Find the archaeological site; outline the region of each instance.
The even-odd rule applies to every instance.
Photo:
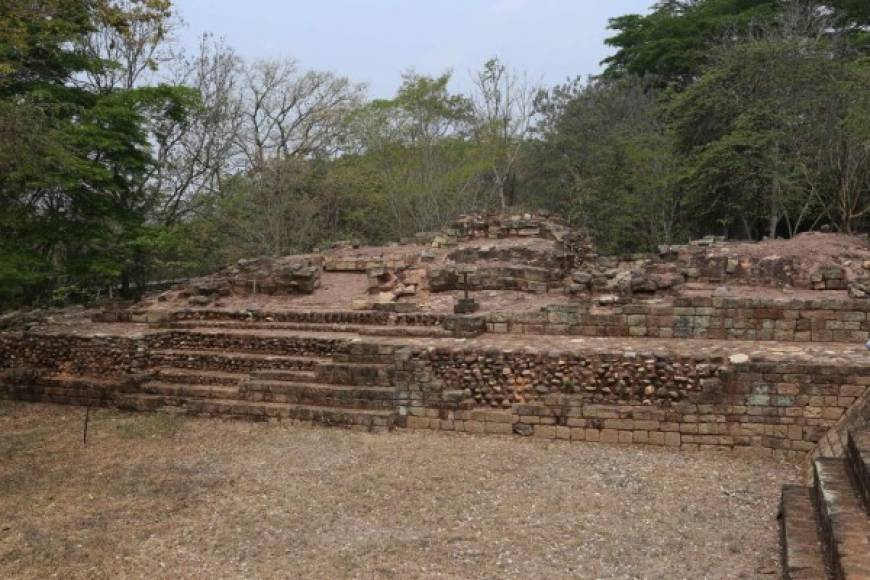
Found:
[[[783,574],[788,578],[870,578],[870,350],[870,245],[864,237],[812,232],[792,239],[747,243],[705,238],[686,245],[661,247],[656,254],[600,256],[591,240],[545,212],[462,216],[448,228],[382,247],[366,247],[349,240],[308,255],[243,260],[212,275],[157,292],[134,304],[96,309],[70,309],[36,321],[7,318],[0,339],[0,398],[168,414],[306,423],[375,432],[414,430],[564,440],[568,446],[591,442],[785,458],[806,468],[806,484],[782,488],[780,521]]]

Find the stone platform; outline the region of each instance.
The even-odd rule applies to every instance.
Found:
[[[870,288],[870,243],[859,237],[807,235],[788,241],[730,244],[709,240],[638,256],[600,257],[587,237],[546,216],[467,216],[439,235],[417,237],[413,246],[335,248],[320,255],[250,260],[130,307],[44,321],[25,330],[0,332],[0,398],[257,420],[293,420],[370,431],[401,429],[449,431],[779,456],[806,463],[814,478],[809,486],[785,488],[782,499],[783,569],[790,578],[868,578],[866,432],[870,416],[870,302],[862,288]],[[455,301],[470,291],[480,311],[454,314]]]

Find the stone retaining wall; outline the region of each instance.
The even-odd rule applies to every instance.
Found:
[[[148,351],[159,349],[202,349],[233,352],[245,352],[293,356],[326,357],[332,356],[343,349],[348,341],[340,339],[316,338],[301,338],[290,336],[264,336],[212,333],[169,332],[150,335],[143,342]]]
[[[791,300],[717,297],[678,297],[669,302],[643,302],[592,309],[584,306],[554,305],[537,312],[506,314],[492,314],[487,317],[487,332],[499,333],[575,335],[579,336],[734,339],[743,340],[771,340],[791,342],[862,342],[870,338],[870,302],[862,300]]]
[[[0,369],[22,369],[33,368],[79,375],[91,375],[111,377],[121,375],[130,372],[131,368],[143,367],[147,357],[147,349],[144,343],[126,337],[82,337],[67,335],[39,335],[24,333],[0,333]]]
[[[468,281],[469,289],[473,291],[486,290],[510,290],[537,293],[544,293],[556,288],[561,288],[563,284],[559,271],[539,267],[508,264],[475,267],[468,274]],[[464,289],[463,266],[449,266],[445,267],[431,267],[426,271],[430,289],[434,292],[439,292]]]
[[[427,257],[422,251],[417,253],[411,253],[395,256],[359,256],[347,255],[325,256],[322,269],[329,272],[343,272],[364,273],[371,268],[383,268],[389,270],[401,270],[415,266]]]
[[[396,376],[407,427],[527,435],[549,438],[679,446],[689,449],[705,447],[740,450],[749,449],[797,455],[806,454],[865,392],[870,381],[870,368],[763,362],[734,363],[714,358],[673,359],[635,354],[592,355],[522,351],[481,351],[457,349],[404,350],[398,353]]]
[[[160,361],[165,355],[157,353],[162,350],[209,350],[219,354],[223,352],[244,352],[318,358],[334,356],[346,350],[347,341],[339,339],[276,337],[248,335],[176,332],[168,331],[133,338],[121,337],[81,337],[66,335],[41,335],[14,333],[0,335],[0,371],[20,369],[37,369],[43,372],[95,377],[116,378],[139,372]],[[237,368],[228,360],[226,370],[233,371]]]
[[[319,311],[313,310],[305,311],[259,312],[192,309],[176,311],[171,314],[170,319],[174,321],[199,320],[233,320],[259,322],[277,322],[323,324],[343,324],[393,326],[439,326],[447,315],[427,313],[393,313],[382,311]]]
[[[226,362],[225,371],[245,372],[250,359],[232,356],[233,352],[283,355],[287,364],[276,368],[316,370],[318,358],[330,357],[338,363],[388,365],[374,372],[371,382],[395,387],[403,426],[410,428],[500,433],[575,440],[679,446],[688,449],[709,448],[801,455],[838,440],[838,433],[857,420],[866,420],[870,366],[838,361],[816,363],[752,360],[745,356],[726,358],[716,355],[683,356],[637,352],[549,351],[530,348],[421,347],[392,343],[315,338],[228,335],[166,331],[137,337],[88,337],[11,333],[0,335],[0,355],[6,380],[1,382],[0,397],[97,405],[136,394],[137,377],[147,376],[146,369],[170,356],[171,366],[199,365],[203,356],[189,357],[187,352],[199,350],[215,354],[202,364],[216,371]]]

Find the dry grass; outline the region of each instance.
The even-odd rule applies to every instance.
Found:
[[[443,434],[402,433],[371,435],[294,425],[237,423],[98,411],[92,420],[88,447],[81,445],[82,409],[0,402],[0,577],[47,578],[276,578],[737,578],[778,577],[776,509],[780,484],[799,478],[793,465],[762,460],[657,449]]]

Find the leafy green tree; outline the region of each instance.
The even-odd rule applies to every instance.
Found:
[[[617,49],[613,55],[604,60],[606,77],[628,74],[655,77],[668,84],[688,85],[695,80],[708,61],[710,49],[722,42],[725,37],[746,34],[752,25],[770,21],[778,11],[778,0],[664,0],[655,4],[648,15],[629,14],[611,19],[608,28],[615,31],[614,35],[606,40],[606,44]]]
[[[675,185],[675,156],[663,123],[656,114],[659,95],[634,76],[615,80],[600,80],[585,84],[578,82],[553,89],[539,101],[539,139],[531,144],[530,153],[524,160],[529,175],[523,186],[525,205],[545,207],[560,213],[592,233],[601,248],[606,251],[644,251],[652,249],[656,244],[673,242],[681,237],[679,229],[680,191]]]
[[[89,37],[101,24],[100,19],[110,12],[115,23],[124,16],[101,2],[41,1],[10,0],[0,10],[0,114],[17,154],[2,153],[0,161],[5,170],[0,180],[0,208],[4,227],[0,236],[0,254],[4,255],[0,286],[16,289],[2,298],[7,301],[34,301],[51,294],[51,288],[62,285],[86,289],[120,282],[126,289],[146,266],[141,241],[150,204],[137,184],[152,162],[147,120],[162,116],[181,119],[190,103],[187,91],[169,87],[147,87],[131,89],[91,90],[80,82],[82,75],[96,73],[114,65],[82,50]],[[16,118],[30,119],[19,123]]]
[[[689,193],[688,201],[701,231],[711,229],[715,223],[729,223],[749,239],[766,235],[774,238],[780,230],[791,235],[808,225],[807,219],[820,211],[822,185],[817,165],[819,154],[830,136],[840,132],[838,119],[843,115],[843,94],[838,93],[842,67],[832,63],[825,43],[798,37],[784,38],[771,37],[721,48],[714,63],[697,82],[675,97],[671,105],[672,127],[678,150],[686,156],[684,183]]]

